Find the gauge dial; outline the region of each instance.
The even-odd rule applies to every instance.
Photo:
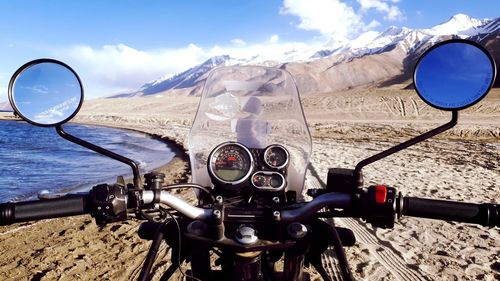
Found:
[[[284,189],[286,185],[286,181],[283,175],[278,172],[274,171],[259,171],[254,173],[252,177],[251,182],[256,189],[263,191],[268,191],[273,192],[280,191]]]
[[[265,176],[261,174],[256,173],[252,178],[252,183],[257,187],[262,187],[266,185],[267,185],[267,180]]]
[[[221,182],[227,184],[237,184],[242,182],[249,177],[253,166],[253,159],[249,150],[244,146],[238,143],[224,143],[215,148],[210,157],[210,161],[209,168],[212,175]]]
[[[281,188],[279,187],[283,186],[283,177],[279,174],[274,174],[269,181],[269,185],[274,188]]]
[[[264,154],[264,162],[271,168],[277,169],[281,169],[285,167],[288,163],[289,159],[289,155],[288,152],[283,146],[279,145],[271,145],[266,148]]]

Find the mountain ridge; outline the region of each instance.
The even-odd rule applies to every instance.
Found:
[[[490,51],[494,51],[498,43],[487,43],[491,41],[496,42],[500,31],[500,18],[490,19],[476,19],[464,14],[456,14],[443,23],[427,29],[414,29],[392,26],[381,32],[372,31],[366,32],[351,41],[338,41],[330,40],[315,50],[308,48],[304,50],[285,50],[280,58],[270,60],[258,54],[245,58],[234,57],[229,54],[210,58],[206,61],[185,71],[170,77],[165,77],[146,83],[138,90],[111,96],[111,98],[164,94],[199,95],[208,72],[214,68],[224,65],[243,65],[252,64],[278,67],[289,71],[296,78],[301,94],[306,94],[345,90],[361,86],[379,85],[388,86],[404,82],[410,77],[414,64],[422,52],[435,43],[452,38],[467,38],[481,43],[490,45]]]

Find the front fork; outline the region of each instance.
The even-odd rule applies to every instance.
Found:
[[[263,280],[262,261],[262,252],[258,252],[236,253],[225,254],[222,265],[222,272],[225,280],[236,280],[249,281],[254,280],[259,281]]]
[[[144,222],[139,229],[139,236],[144,239],[153,241],[142,271],[140,280],[149,280],[151,268],[162,240],[166,241],[172,248],[172,265],[164,274],[160,280],[168,280],[174,273],[183,260],[189,259],[191,266],[191,272],[187,275],[196,277],[190,280],[254,280],[258,281],[267,280],[285,280],[295,281],[308,280],[308,275],[303,273],[304,263],[313,265],[318,271],[324,280],[331,280],[322,269],[320,256],[330,245],[334,247],[341,266],[344,280],[353,280],[343,250],[343,246],[350,246],[354,244],[354,238],[350,230],[338,228],[320,220],[316,219],[308,222],[312,229],[310,237],[309,235],[292,249],[285,250],[283,273],[277,273],[274,266],[283,254],[281,250],[275,251],[237,253],[229,251],[222,252],[219,262],[215,261],[215,265],[221,265],[222,271],[212,270],[210,256],[211,247],[205,245],[189,239],[184,241],[179,245],[177,235],[170,235],[178,231],[173,224],[150,223]],[[181,245],[182,251],[178,252]]]
[[[196,278],[202,280],[232,280],[253,281],[276,280],[299,281],[305,280],[303,271],[305,258],[303,254],[297,254],[285,253],[283,272],[278,274],[267,262],[265,254],[261,252],[233,253],[229,253],[223,254],[221,265],[222,271],[212,271],[210,268],[209,251],[205,248],[193,247],[191,259],[192,274]]]
[[[304,264],[304,255],[285,255],[283,273],[283,280],[303,280],[304,276],[303,272]]]

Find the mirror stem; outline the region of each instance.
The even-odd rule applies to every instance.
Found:
[[[458,111],[454,110],[452,113],[452,119],[447,123],[441,126],[420,135],[414,138],[402,143],[388,149],[372,156],[359,162],[356,166],[354,172],[355,175],[360,175],[362,168],[374,162],[400,151],[425,140],[441,133],[452,128],[457,124],[458,116]]]
[[[58,125],[56,128],[57,133],[63,138],[69,141],[101,154],[128,165],[132,168],[133,172],[133,180],[135,188],[142,189],[141,178],[139,170],[137,163],[130,159],[98,146],[83,140],[72,135],[68,133],[63,130],[62,125]]]

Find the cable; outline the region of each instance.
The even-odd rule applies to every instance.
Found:
[[[138,211],[141,216],[147,220],[151,222],[157,222],[154,218],[149,215],[142,210],[140,210]]]
[[[228,206],[233,206],[240,203],[245,201],[245,199],[241,196],[236,196],[234,197],[226,198],[224,202],[225,205]]]
[[[168,191],[169,190],[187,188],[193,188],[198,189],[209,195],[212,200],[213,203],[215,200],[214,196],[212,194],[209,189],[200,185],[191,183],[185,183],[183,184],[178,184],[170,185],[162,187],[162,190]]]
[[[191,183],[185,183],[183,184],[179,184],[169,185],[162,187],[162,190],[168,190],[184,188],[193,188],[201,190],[206,193],[210,195],[211,193],[209,189],[200,185]]]
[[[160,207],[163,211],[169,215],[175,223],[177,227],[178,233],[178,257],[178,267],[180,272],[184,279],[187,279],[187,277],[186,273],[182,270],[181,265],[181,230],[180,225],[176,218],[167,210],[161,207]],[[201,281],[203,281],[193,276],[188,276],[193,280]]]
[[[161,223],[157,228],[155,232],[153,240],[149,250],[143,264],[138,280],[149,280],[150,278],[151,270],[157,258],[158,251],[163,240],[164,236],[163,228],[167,225],[167,218],[164,219]],[[144,215],[146,214],[141,214]]]

